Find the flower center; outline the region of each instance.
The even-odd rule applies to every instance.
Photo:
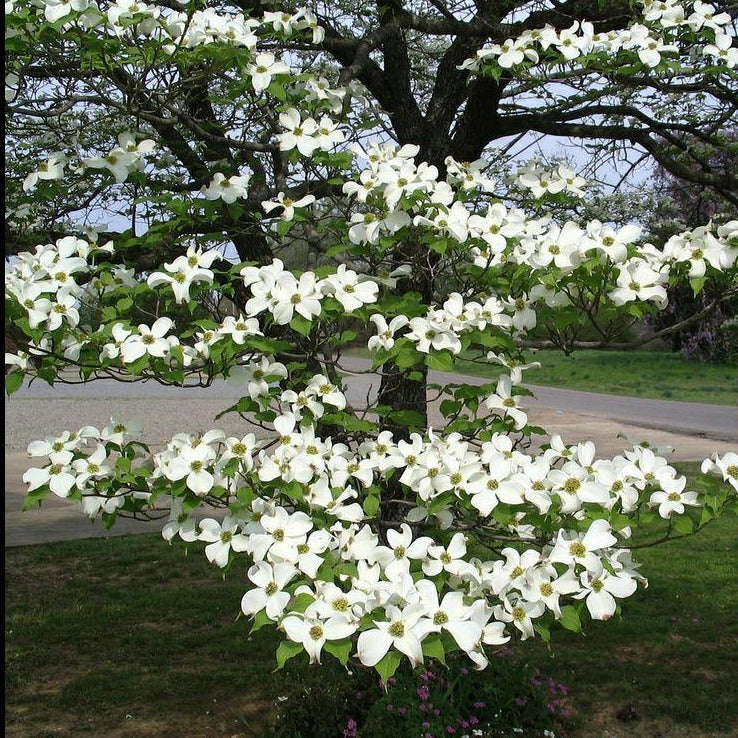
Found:
[[[391,624],[389,628],[389,633],[392,637],[397,638],[403,638],[405,631],[405,627],[403,622],[399,621]]]
[[[572,556],[577,557],[581,557],[585,556],[586,552],[586,548],[582,543],[577,541],[572,543],[569,547],[569,551]]]
[[[332,602],[333,609],[339,612],[346,612],[349,608],[349,603],[346,597],[340,597]]]

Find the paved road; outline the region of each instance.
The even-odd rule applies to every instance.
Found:
[[[738,407],[731,406],[625,397],[605,394],[527,385],[534,395],[521,403],[528,408],[545,408],[606,418],[645,428],[654,428],[682,434],[738,443]],[[50,386],[40,381],[22,388],[13,398],[44,400],[67,400],[78,398],[101,400],[127,399],[181,401],[185,398],[189,400],[214,400],[214,408],[218,402],[240,397],[244,387],[221,381],[208,388],[193,387],[184,392],[179,388],[162,386],[154,382],[124,383],[104,379],[84,384]],[[346,375],[348,398],[354,405],[361,404],[374,396],[379,385],[378,375],[369,371],[370,363],[363,359],[348,356],[343,363],[350,373]],[[457,374],[430,372],[430,381],[437,383],[459,383],[482,384],[488,380]]]

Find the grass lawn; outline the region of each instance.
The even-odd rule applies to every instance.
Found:
[[[528,370],[524,379],[531,384],[637,397],[733,405],[738,404],[738,366],[686,362],[678,353],[643,351],[609,351],[581,350],[567,357],[560,351],[543,350],[527,353],[526,358],[540,362],[541,368]],[[458,371],[481,376],[496,376],[501,370],[461,359],[457,363]]]
[[[526,351],[526,361],[539,361],[542,367],[525,372],[525,381],[533,385],[537,385],[636,397],[731,405],[738,405],[738,366],[726,364],[705,364],[685,361],[679,353],[647,351],[580,350],[567,357],[559,350]],[[471,361],[460,358],[456,361],[457,372],[494,379],[504,370],[498,365]],[[369,358],[371,354],[366,349],[352,348],[349,354]]]
[[[238,616],[244,578],[243,566],[223,580],[197,548],[185,556],[182,546],[169,546],[156,535],[147,534],[6,549],[6,735],[15,737],[76,736],[212,738],[260,738],[274,710],[275,698],[297,682],[307,685],[345,678],[339,667],[310,667],[292,660],[284,671],[274,672],[275,635],[266,628],[249,637],[249,622]],[[550,653],[540,642],[519,644],[513,658],[521,658],[571,687],[570,705],[578,717],[575,738],[700,738],[738,735],[738,702],[735,698],[735,676],[738,671],[738,581],[735,568],[738,552],[734,518],[717,521],[698,536],[638,552],[651,585],[626,601],[622,621],[589,624],[583,637],[558,630]]]

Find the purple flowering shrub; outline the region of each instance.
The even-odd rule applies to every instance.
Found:
[[[388,736],[418,736],[424,738],[472,737],[499,738],[524,735],[529,738],[550,737],[558,734],[559,729],[571,717],[567,702],[568,688],[552,679],[542,677],[504,657],[508,652],[504,651],[483,671],[472,671],[460,662],[450,662],[448,669],[435,666],[393,678],[387,690],[370,708],[364,726],[351,735],[357,738],[382,738]]]
[[[447,668],[435,662],[412,671],[409,666],[401,667],[385,686],[371,670],[359,667],[348,677],[346,671],[307,685],[299,678],[295,680],[292,693],[280,703],[277,721],[270,738],[449,738],[516,738],[551,738],[564,735],[570,720],[568,687],[534,672],[511,656],[511,649],[501,650],[484,671],[469,670],[467,662],[449,657]]]

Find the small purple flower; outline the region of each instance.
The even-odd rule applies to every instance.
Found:
[[[467,675],[469,674],[469,670],[465,667],[461,669],[460,672],[463,675]]]
[[[428,687],[424,685],[420,687],[416,690],[417,696],[422,700],[426,700],[430,697],[430,692]]]
[[[355,720],[351,718],[348,722],[343,732],[344,738],[357,738],[358,734],[357,729],[357,724]]]
[[[450,735],[452,735],[456,733],[456,729],[454,727],[450,726],[449,725],[446,729],[446,733]]]
[[[516,705],[521,706],[521,707],[528,703],[528,699],[525,697],[516,697],[515,700]]]
[[[429,728],[430,728],[430,723],[426,721],[422,723],[422,728],[426,730]]]
[[[474,726],[478,725],[480,721],[479,720],[476,716],[471,716],[469,720],[469,725]]]
[[[402,706],[397,708],[397,712],[403,716],[407,714],[408,710],[408,708],[404,706]]]
[[[478,701],[474,703],[473,702],[473,707],[477,709],[482,709],[486,707],[486,703],[483,701]]]

